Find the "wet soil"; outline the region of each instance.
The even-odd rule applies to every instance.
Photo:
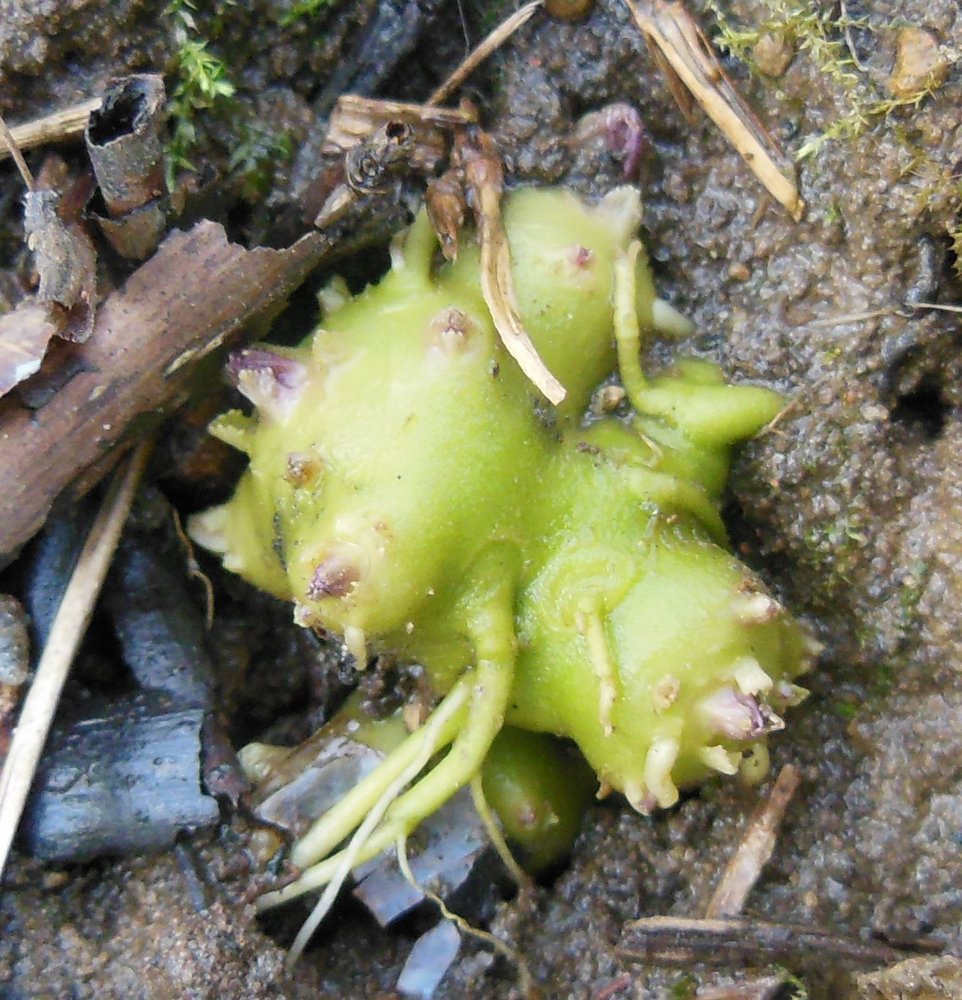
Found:
[[[814,694],[773,742],[773,766],[794,761],[805,776],[770,864],[748,903],[751,915],[901,943],[925,935],[958,952],[962,899],[962,444],[959,323],[951,314],[913,308],[916,302],[960,301],[949,230],[958,209],[957,171],[962,158],[962,75],[957,68],[921,105],[876,118],[862,135],[827,144],[798,171],[808,213],[799,225],[787,218],[707,120],[685,123],[620,2],[603,0],[582,24],[537,20],[471,84],[519,182],[572,184],[596,192],[617,181],[620,167],[596,151],[571,148],[574,122],[615,99],[635,104],[648,126],[652,147],[643,164],[647,238],[661,292],[697,322],[698,334],[678,350],[718,359],[732,378],[777,386],[793,398],[778,426],[744,449],[735,471],[728,521],[741,552],[793,609],[811,621],[827,648],[809,684]],[[409,939],[381,933],[352,909],[325,931],[292,976],[282,970],[283,927],[262,928],[236,899],[243,888],[236,843],[194,846],[211,874],[210,898],[192,899],[192,877],[175,854],[45,873],[18,859],[0,897],[0,995],[9,997],[374,996],[391,991]],[[751,963],[729,970],[651,968],[618,951],[624,922],[646,914],[699,914],[759,795],[727,784],[709,787],[666,814],[644,820],[614,801],[592,808],[568,870],[530,897],[503,905],[491,929],[520,949],[548,997],[588,998],[615,983],[618,997],[692,996],[696,986],[746,977]],[[19,119],[88,94],[85,81],[110,71],[160,65],[171,48],[150,2],[16,4],[0,0],[1,110]],[[803,48],[777,81],[752,76],[733,60],[729,67],[761,115],[790,151],[844,113],[844,92]],[[863,0],[856,13],[870,24],[854,40],[867,74],[883,81],[895,63],[896,25],[914,23],[956,50],[962,45],[962,14],[955,0]],[[954,959],[923,959],[895,974],[857,979],[828,956],[816,955],[796,967],[813,997],[962,996]],[[303,82],[330,72],[298,34],[251,53],[249,72],[304,113],[320,91]],[[514,991],[511,969],[470,945],[437,996],[505,997]],[[721,3],[732,20],[751,25],[768,17],[762,0]],[[455,48],[462,27],[451,6],[438,21],[442,52]],[[437,70],[423,51],[406,80],[409,87]],[[665,363],[671,352],[654,348],[651,364]],[[712,25],[702,2],[689,8]]]

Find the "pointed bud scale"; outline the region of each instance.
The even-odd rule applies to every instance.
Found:
[[[783,610],[781,605],[770,596],[760,592],[753,593],[741,593],[734,599],[732,610],[736,621],[745,626],[757,626],[769,623]]]
[[[231,410],[217,417],[207,426],[211,435],[228,445],[250,456],[253,449],[253,430],[256,422],[239,410]]]
[[[732,670],[732,676],[741,692],[747,695],[755,695],[768,692],[773,687],[773,680],[762,668],[758,661],[751,657],[746,657],[736,662]]]
[[[356,667],[362,670],[366,668],[368,662],[367,643],[367,638],[364,630],[355,626],[347,625],[344,630],[344,643],[347,650],[355,660]]]
[[[650,815],[659,804],[643,782],[634,782],[630,781],[625,784],[624,794],[629,803],[635,811],[644,816]]]
[[[782,710],[787,708],[796,707],[806,700],[810,694],[810,690],[781,679],[775,685],[769,696],[772,703]]]
[[[713,770],[726,775],[735,775],[739,770],[741,756],[738,752],[726,750],[722,745],[714,745],[701,748],[698,753],[699,757],[704,764]]]
[[[193,541],[215,554],[223,556],[228,550],[229,506],[225,504],[211,508],[191,516],[188,523],[188,534]]]
[[[821,641],[817,639],[807,627],[803,627],[802,632],[803,648],[806,655],[812,660],[816,660],[825,650],[825,646]]]
[[[668,808],[677,802],[679,795],[678,790],[671,778],[671,771],[677,759],[679,751],[679,741],[673,738],[656,738],[647,752],[644,769],[644,780],[660,808]]]

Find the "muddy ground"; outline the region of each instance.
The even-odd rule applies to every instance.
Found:
[[[959,324],[951,314],[913,308],[913,303],[961,300],[950,230],[957,218],[962,147],[962,73],[956,68],[918,105],[870,118],[862,134],[828,142],[798,169],[808,214],[796,225],[781,211],[703,116],[685,123],[619,0],[601,0],[582,24],[538,18],[471,85],[519,183],[569,182],[591,192],[616,182],[619,165],[570,143],[576,119],[615,100],[635,104],[650,129],[651,148],[642,165],[648,242],[661,292],[697,322],[698,335],[680,349],[718,359],[732,378],[776,386],[794,399],[777,427],[745,449],[736,467],[727,518],[742,552],[790,607],[812,623],[827,648],[809,684],[814,694],[772,743],[773,767],[795,761],[805,775],[770,864],[748,903],[749,915],[902,944],[924,937],[962,954],[962,439]],[[0,995],[7,997],[389,997],[411,937],[384,934],[354,908],[326,928],[294,974],[284,972],[279,942],[290,941],[290,926],[273,924],[269,937],[237,898],[246,876],[234,838],[199,840],[180,854],[46,870],[21,857],[8,873],[0,903]],[[619,949],[625,921],[648,914],[698,915],[757,800],[758,792],[720,784],[649,820],[612,801],[592,808],[568,869],[529,898],[503,903],[491,928],[524,954],[546,997],[648,997],[692,996],[699,987],[750,978],[771,967],[750,956],[727,970],[651,968]],[[15,122],[87,95],[111,72],[170,66],[171,40],[153,0],[30,2],[0,0],[0,110]],[[256,113],[282,108],[296,155],[270,182],[273,205],[304,181],[317,131],[314,118],[337,54],[352,50],[372,3],[348,3],[323,18],[320,44],[304,26],[281,29],[265,4],[225,6],[222,50]],[[777,80],[727,63],[761,115],[790,152],[846,114],[852,101],[798,23],[798,54]],[[848,6],[861,83],[883,95],[894,65],[900,25],[917,25],[946,47],[962,48],[962,17],[956,0],[868,0]],[[828,953],[790,962],[813,998],[962,996],[955,959],[921,959],[901,973],[858,980]],[[384,94],[417,97],[458,58],[462,27],[455,4],[442,4],[418,51],[379,87]],[[437,996],[511,996],[512,970],[471,945]],[[9,216],[0,246],[9,269],[18,266],[17,181],[3,166],[0,208]],[[761,25],[777,9],[819,6],[723,0],[719,5],[737,25]],[[270,638],[250,643],[255,678],[269,667]],[[206,897],[191,891],[197,865],[210,875]],[[259,702],[256,687],[234,700],[237,713]],[[689,7],[712,32],[714,16],[694,0]],[[0,291],[13,301],[18,286],[8,269]],[[833,27],[827,34],[837,55],[845,35]],[[479,31],[478,9],[466,8],[470,28]],[[270,695],[282,716],[292,710],[277,693]]]

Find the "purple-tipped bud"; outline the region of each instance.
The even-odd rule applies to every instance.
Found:
[[[723,688],[701,702],[701,711],[716,734],[735,740],[750,740],[784,728],[784,722],[766,703],[732,688]]]
[[[633,106],[624,102],[616,102],[583,117],[578,124],[576,135],[577,141],[586,142],[597,136],[602,136],[607,150],[611,157],[622,164],[622,178],[627,181],[636,179],[641,159],[649,145],[646,131],[639,113]]]
[[[349,593],[360,578],[360,572],[356,566],[337,555],[331,555],[326,558],[317,566],[308,587],[308,596],[312,601],[330,597],[342,597]]]
[[[299,361],[264,349],[250,348],[232,354],[228,360],[227,373],[231,381],[245,397],[261,411],[275,418],[283,418],[297,401],[308,378],[307,368]]]

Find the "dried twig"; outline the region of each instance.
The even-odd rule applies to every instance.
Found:
[[[671,964],[702,962],[714,965],[744,964],[763,961],[792,961],[796,963],[814,960],[850,967],[870,967],[893,964],[908,955],[886,944],[864,941],[835,929],[828,931],[797,924],[781,924],[745,919],[707,919],[654,916],[629,923],[617,952],[627,958]]]
[[[750,979],[730,986],[712,987],[697,992],[696,1000],[772,1000],[781,995],[790,977],[786,972],[776,975]]]
[[[681,3],[655,0],[649,9],[643,11],[635,0],[624,0],[639,28],[656,50],[673,94],[684,112],[690,114],[691,104],[681,85],[689,91],[745,160],[770,193],[784,206],[797,222],[802,216],[805,208],[794,179],[793,167],[771,135],[743,99],[724,70],[711,44]]]
[[[799,771],[789,763],[782,768],[767,797],[761,801],[754,813],[735,853],[730,860],[705,912],[706,918],[715,918],[737,916],[741,911],[764,866],[770,859],[778,831],[787,808],[800,782]]]
[[[488,58],[516,31],[526,23],[543,4],[544,0],[536,0],[522,7],[507,18],[485,37],[468,55],[463,61],[432,94],[427,101],[428,105],[440,104],[451,96],[478,67]]]
[[[0,876],[3,871],[68,671],[85,632],[128,513],[149,453],[149,443],[139,446],[123,469],[119,470],[97,514],[55,617],[32,684],[25,700],[0,777]]]
[[[87,125],[90,113],[101,106],[100,97],[87,100],[60,110],[52,114],[12,127],[9,132],[19,150],[25,150],[49,143],[78,139],[82,136]],[[0,145],[0,162],[11,154],[10,149]]]
[[[32,192],[36,190],[36,184],[33,176],[21,153],[21,147],[14,134],[0,115],[0,136],[4,141],[0,148],[0,153],[11,156],[14,161],[28,191]]]

